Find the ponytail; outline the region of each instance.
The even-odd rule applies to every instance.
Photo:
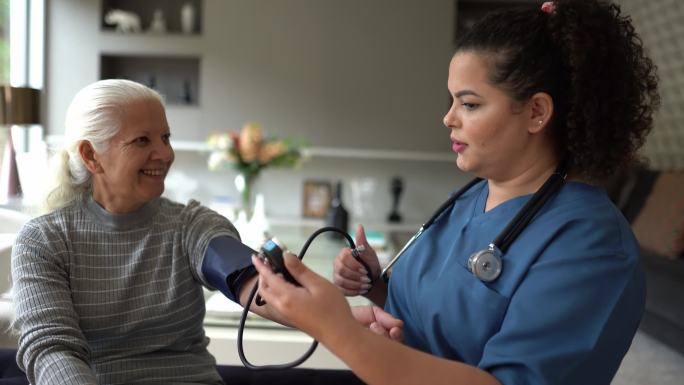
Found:
[[[46,213],[51,212],[59,208],[64,207],[76,201],[81,200],[85,197],[85,193],[88,192],[90,184],[90,175],[77,153],[72,156],[66,148],[62,149],[51,158],[50,168],[52,179],[50,186],[43,201],[42,211]],[[75,177],[72,173],[72,169],[82,171],[77,173],[80,177]]]
[[[654,64],[646,55],[629,17],[621,15],[620,6],[601,0],[558,0],[543,10],[539,7],[502,11],[486,16],[462,37],[457,44],[457,51],[472,51],[490,58],[489,78],[491,83],[508,93],[514,100],[525,101],[537,92],[549,93],[553,101],[555,110],[549,127],[559,155],[567,158],[573,172],[589,178],[599,178],[612,174],[615,170],[628,166],[637,159],[637,151],[643,144],[653,125],[653,115],[660,103]]]

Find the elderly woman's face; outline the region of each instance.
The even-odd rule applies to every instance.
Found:
[[[93,198],[107,210],[114,213],[122,213],[135,211],[151,200],[161,195],[164,190],[164,180],[174,159],[174,152],[169,143],[170,133],[163,106],[156,100],[134,101],[126,107],[121,129],[110,141],[108,149],[97,157],[102,171],[93,175]]]

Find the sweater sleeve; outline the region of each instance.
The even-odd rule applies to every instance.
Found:
[[[86,340],[79,326],[79,320],[71,299],[67,268],[68,252],[65,246],[65,241],[47,231],[48,225],[38,219],[31,220],[19,233],[12,250],[13,301],[16,315],[15,326],[21,331],[17,359],[19,366],[25,371],[30,382],[36,384],[97,384],[97,380],[89,361],[90,351]]]
[[[215,289],[207,280],[202,271],[202,266],[209,244],[213,239],[224,236],[240,240],[240,235],[230,221],[225,217],[193,200],[192,199],[180,214],[182,241],[184,251],[188,256],[193,276],[205,286],[211,289]],[[234,261],[236,272],[251,265],[251,259],[247,258],[240,261]]]

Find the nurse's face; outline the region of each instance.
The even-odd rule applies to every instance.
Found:
[[[516,172],[516,165],[524,158],[529,146],[530,136],[528,132],[529,117],[521,103],[517,103],[502,90],[488,82],[488,63],[481,55],[469,52],[461,52],[454,56],[449,66],[448,88],[453,100],[452,106],[444,117],[443,122],[451,131],[452,150],[457,153],[457,166],[462,170],[488,179],[505,180],[514,176]]]
[[[104,208],[113,213],[123,213],[135,211],[151,200],[161,195],[164,190],[164,180],[174,159],[174,153],[169,142],[170,133],[163,106],[157,100],[143,100],[132,102],[124,108],[123,124],[120,130],[110,141],[107,150],[100,154],[94,153],[98,168],[93,174],[93,198]]]

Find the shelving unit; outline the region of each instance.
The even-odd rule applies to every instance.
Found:
[[[169,106],[199,106],[202,16],[202,0],[103,0],[101,6],[99,79],[124,78],[145,84],[161,93]],[[140,31],[120,32],[112,22],[124,18],[134,19],[136,26],[140,26]]]
[[[101,55],[100,79],[117,78],[126,78],[146,85],[164,95],[168,105],[198,105],[199,71],[199,57],[150,56],[128,55]]]
[[[213,130],[233,129],[252,119],[264,124],[266,130],[277,130],[279,137],[304,137],[315,147],[310,149],[311,156],[382,159],[402,159],[404,154],[413,159],[428,160],[453,159],[451,155],[433,154],[448,151],[438,122],[444,108],[443,76],[435,76],[433,68],[445,66],[444,58],[450,51],[451,26],[446,23],[434,23],[435,16],[443,16],[448,22],[453,10],[441,3],[423,6],[418,19],[407,10],[391,13],[394,22],[379,26],[372,15],[382,15],[388,5],[376,2],[346,5],[342,2],[313,2],[303,9],[282,3],[267,5],[256,2],[213,0],[97,0],[88,1],[57,0],[46,3],[51,22],[47,31],[51,37],[47,74],[60,74],[48,77],[47,133],[61,134],[69,101],[84,86],[102,78],[128,78],[157,88],[166,98],[167,118],[176,139],[202,144]],[[141,32],[121,32],[103,20],[112,9],[134,12],[140,17]],[[187,35],[170,19],[189,1],[196,10],[196,28]],[[339,18],[328,15],[363,12],[365,16],[359,21],[372,35],[359,42],[356,35],[361,32]],[[149,32],[150,17],[158,7],[167,20],[167,33]],[[408,51],[390,47],[394,42],[412,37],[429,43],[411,46]],[[184,84],[189,81],[190,98],[184,97]],[[357,150],[357,138],[363,138],[361,150]],[[392,36],[389,45],[385,43],[385,35]],[[332,49],[333,41],[342,49]],[[406,87],[411,89],[410,95],[403,93]]]
[[[119,10],[135,14],[139,19],[142,32],[154,32],[152,26],[154,23],[156,13],[157,20],[162,19],[165,27],[165,34],[196,34],[198,35],[202,33],[202,0],[103,0],[101,10],[101,30],[115,31],[115,26],[111,24],[107,23],[107,15],[113,10]]]

